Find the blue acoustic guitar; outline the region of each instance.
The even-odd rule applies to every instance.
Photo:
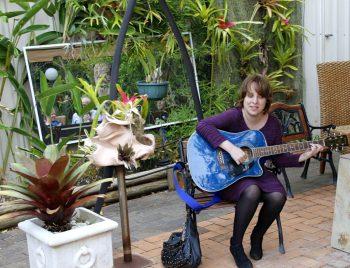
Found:
[[[348,145],[347,137],[344,135],[329,137],[323,140],[313,141],[308,141],[268,146],[264,136],[259,130],[249,130],[237,133],[233,133],[219,130],[220,133],[236,146],[241,148],[246,153],[248,157],[246,161],[238,166],[228,153],[220,148],[215,149],[203,138],[195,132],[191,136],[187,145],[187,159],[192,178],[196,185],[203,190],[209,192],[214,192],[219,191],[229,186],[239,180],[245,177],[259,177],[264,173],[259,161],[261,157],[275,155],[288,152],[295,152],[305,150],[310,147],[310,143],[318,143],[331,149],[335,149],[339,150]]]

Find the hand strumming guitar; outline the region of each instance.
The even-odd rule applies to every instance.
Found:
[[[247,158],[247,156],[245,152],[241,149],[233,144],[229,141],[227,141],[227,140],[223,142],[218,146],[228,152],[234,161],[239,165],[244,162]]]

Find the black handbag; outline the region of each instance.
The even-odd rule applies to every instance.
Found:
[[[189,209],[188,208],[187,213],[186,221],[182,232],[175,232],[171,234],[168,240],[163,243],[163,248],[161,254],[161,259],[164,266],[168,268],[193,268],[198,267],[201,262],[201,255],[202,257],[200,246],[199,235],[197,230],[196,219],[196,214]]]

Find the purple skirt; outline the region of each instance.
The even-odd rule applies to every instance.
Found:
[[[243,178],[230,186],[219,192],[221,198],[228,201],[237,202],[239,199],[241,194],[245,189],[251,185],[256,185],[264,192],[268,193],[275,192],[279,192],[285,196],[287,195],[285,189],[281,183],[278,179],[276,175],[264,168],[264,174],[260,177],[249,177]]]

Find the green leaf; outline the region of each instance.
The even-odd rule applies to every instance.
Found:
[[[74,136],[74,134],[72,134],[68,136],[61,139],[62,140],[58,143],[57,148],[60,152],[61,150]]]
[[[76,181],[80,179],[84,174],[91,164],[91,162],[89,161],[81,165],[71,174],[64,179],[61,184],[61,188],[63,188],[66,184],[71,182],[72,180]]]
[[[0,195],[12,197],[25,200],[28,201],[32,201],[33,199],[27,196],[12,190],[3,190],[5,191],[0,191]]]
[[[81,99],[81,91],[76,86],[72,86],[74,87],[71,87],[71,93],[73,104],[74,109],[77,113],[79,116],[83,116],[83,109]],[[76,81],[74,77],[70,71],[68,71],[67,74],[67,78],[70,83],[71,81],[71,83]]]
[[[47,44],[53,41],[58,39],[58,38],[62,37],[62,33],[54,31],[50,31],[41,34],[35,37],[36,43],[36,44],[40,45],[45,44]],[[55,42],[58,43],[60,42]]]
[[[46,144],[38,138],[32,135],[27,131],[26,130],[13,127],[8,127],[2,124],[0,124],[0,129],[9,131],[13,131],[14,132],[22,135],[29,138],[30,142],[32,143],[38,148],[42,150],[43,150],[46,148]]]
[[[9,72],[0,71],[0,77],[7,77],[10,81],[13,86],[17,92],[20,98],[24,108],[24,112],[27,114],[31,114],[32,112],[32,106],[29,98],[26,91],[23,86],[24,85],[20,85],[15,77]]]
[[[271,31],[274,32],[275,32],[276,29],[279,24],[279,21],[277,20],[275,20]]]
[[[22,186],[13,184],[8,184],[6,185],[0,185],[0,188],[12,190],[25,195],[31,198],[35,198],[35,195],[31,192]]]
[[[2,13],[0,10],[0,17],[3,16],[5,16],[7,18],[11,18],[21,15],[25,13],[25,11],[15,11]]]
[[[76,85],[74,84],[68,83],[70,84],[64,84],[56,86],[53,87],[48,90],[41,93],[36,96],[39,101],[40,99],[40,101],[50,97],[55,96],[61,93],[66,92]]]
[[[21,54],[21,51],[15,46],[13,42],[6,37],[0,34],[0,47],[2,47],[2,50],[9,54],[10,56],[14,56],[16,57]]]
[[[296,71],[299,69],[295,66],[291,65],[287,65],[284,67],[287,67],[295,71]]]
[[[39,158],[43,157],[43,152],[35,148],[28,149],[23,147],[18,146],[17,148],[20,150],[21,150],[28,153],[32,156],[37,157],[35,158]]]
[[[284,44],[284,39],[282,34],[278,29],[276,32],[278,37],[282,44]]]
[[[109,182],[113,182],[113,178],[104,178],[106,179],[102,179],[94,182],[90,184],[85,185],[80,187],[75,188],[73,192],[74,193],[82,194],[83,193],[93,188],[94,187],[103,183]]]
[[[35,177],[37,176],[34,169],[34,171],[29,169],[22,164],[18,163],[11,163],[10,166],[11,170],[16,173],[21,173],[21,176],[25,177],[24,175],[31,177],[34,179],[38,179]],[[27,178],[30,179],[27,177],[25,178]]]
[[[66,209],[74,209],[90,201],[94,200],[98,198],[103,198],[106,196],[104,195],[93,195],[91,196],[86,196],[80,199],[75,202],[68,208]]]
[[[12,31],[12,35],[15,36],[16,36],[26,23],[35,16],[36,12],[37,13],[44,7],[48,4],[49,0],[39,0],[39,1],[35,3],[32,7],[33,8],[28,9],[25,14],[18,22]],[[20,2],[19,0],[18,2]]]
[[[48,3],[50,4],[48,6],[43,8],[44,11],[48,16],[53,17],[55,14],[57,10],[56,6],[52,3]],[[57,7],[59,7],[58,4]]]
[[[45,74],[41,71],[40,72],[40,89],[41,93],[43,93],[49,90],[49,86],[47,82]],[[41,109],[44,114],[44,115],[49,116],[51,115],[52,109],[49,110],[49,112],[47,112],[47,99],[42,99],[40,98],[39,104],[40,102]]]
[[[23,29],[18,32],[18,35],[22,35],[26,33],[29,33],[35,31],[41,30],[45,30],[49,28],[49,25],[39,24],[35,24],[37,25],[31,25]]]
[[[31,0],[10,0],[10,3],[14,3],[16,4],[25,10],[31,9],[30,8],[30,4],[29,6],[28,2],[34,2]]]
[[[59,155],[59,151],[56,145],[48,145],[44,151],[43,155],[46,159],[50,160],[51,163],[53,163],[58,159]]]
[[[45,98],[41,98],[39,102],[43,113],[45,116],[50,117],[53,110],[54,104],[56,97],[55,95],[50,95],[50,97]],[[41,71],[40,72],[40,86],[41,94],[50,90],[45,74]],[[59,83],[60,81],[59,77],[55,82]]]
[[[295,78],[291,73],[284,71],[284,74],[290,78],[293,79]]]

